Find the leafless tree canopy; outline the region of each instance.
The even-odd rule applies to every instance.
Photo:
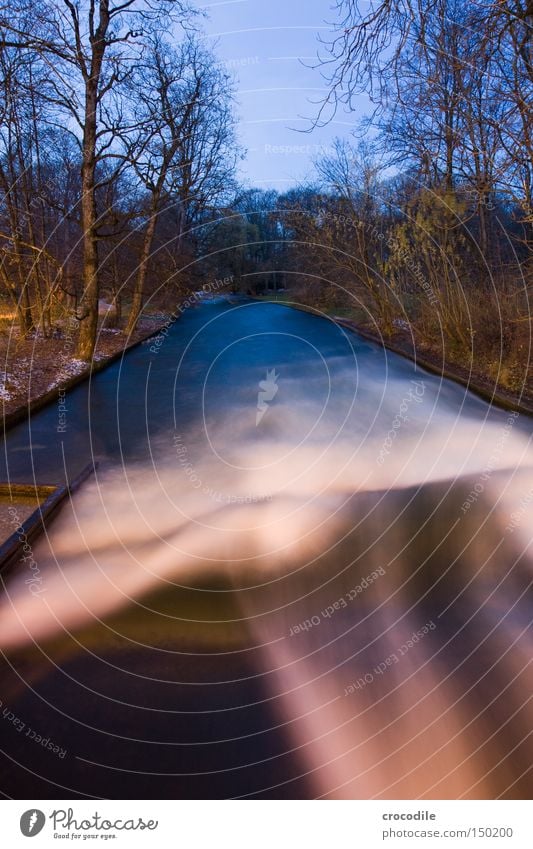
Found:
[[[174,210],[176,234],[172,267],[167,269],[168,276],[176,277],[176,252],[188,250],[183,236],[195,217],[232,186],[236,149],[231,103],[231,84],[211,53],[202,44],[199,13],[183,0],[80,0],[44,0],[40,2],[13,0],[0,8],[0,83],[3,95],[0,107],[0,190],[2,194],[1,278],[16,307],[24,334],[38,327],[47,335],[53,331],[54,318],[62,307],[76,324],[79,358],[91,360],[97,331],[99,297],[112,297],[119,312],[122,295],[134,290],[128,329],[133,330],[142,308],[153,247],[163,210]],[[165,269],[158,267],[158,281],[164,285]],[[123,256],[133,257],[125,275]]]

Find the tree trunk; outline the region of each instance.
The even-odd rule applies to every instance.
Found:
[[[83,155],[81,175],[82,181],[82,200],[83,252],[84,256],[83,267],[83,292],[79,308],[80,318],[80,330],[77,351],[79,359],[89,362],[93,357],[96,340],[98,317],[98,302],[99,290],[97,236],[96,228],[97,218],[95,192],[95,167],[97,96],[97,81],[93,74],[86,84],[86,112],[83,143]]]

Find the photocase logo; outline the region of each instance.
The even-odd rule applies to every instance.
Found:
[[[20,821],[20,828],[23,835],[27,837],[33,837],[40,833],[45,824],[46,818],[44,813],[37,809],[31,809],[22,814]]]
[[[270,401],[271,403],[278,391],[277,380],[279,376],[273,368],[267,371],[266,379],[259,382],[259,387],[256,420],[256,426],[258,426],[268,408]]]

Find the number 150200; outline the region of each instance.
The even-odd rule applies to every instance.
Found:
[[[480,838],[508,838],[513,837],[513,829],[510,827],[476,827],[474,830],[474,836]]]

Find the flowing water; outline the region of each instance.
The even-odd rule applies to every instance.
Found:
[[[73,477],[92,457],[100,462],[96,473],[31,550],[31,556],[6,575],[0,607],[2,792],[17,798],[113,797],[118,798],[274,797],[285,798],[528,798],[533,788],[533,710],[531,554],[533,486],[530,420],[492,408],[456,384],[437,378],[328,321],[278,305],[219,301],[190,308],[166,335],[144,344],[67,396],[65,419],[53,404],[7,435],[3,478],[52,484]]]

